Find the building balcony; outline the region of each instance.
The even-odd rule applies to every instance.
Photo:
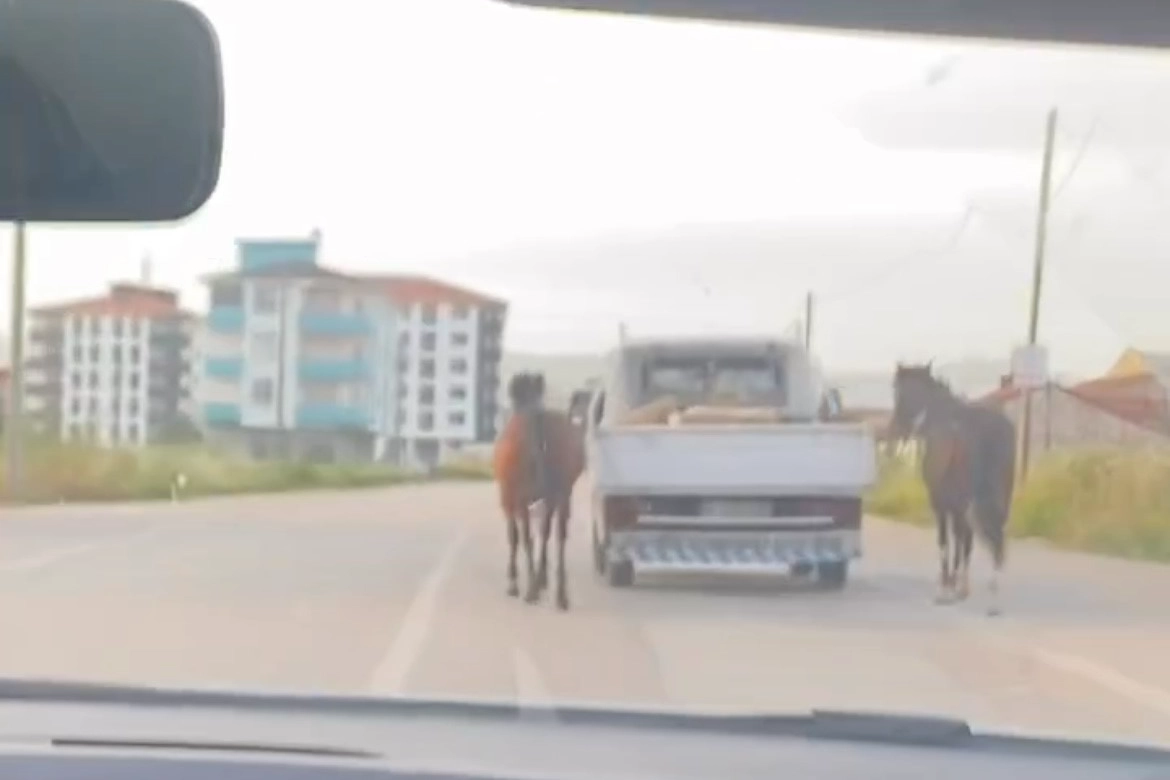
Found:
[[[214,332],[227,333],[237,333],[242,331],[244,326],[244,309],[239,306],[218,306],[211,308],[206,319],[207,327]]]
[[[368,409],[356,406],[333,403],[303,403],[298,407],[296,415],[296,425],[300,428],[335,429],[368,429],[372,423],[372,418]]]
[[[204,363],[204,376],[211,379],[234,381],[239,380],[243,374],[243,360],[239,357],[207,357]]]
[[[371,374],[370,366],[364,359],[344,358],[302,358],[298,366],[298,375],[301,381],[316,382],[343,382],[365,380],[369,378]]]
[[[303,334],[314,336],[333,336],[360,337],[369,335],[373,329],[369,318],[360,313],[308,311],[303,311],[299,318],[299,327]]]
[[[242,418],[239,403],[210,402],[204,404],[202,409],[204,422],[210,426],[239,426]]]

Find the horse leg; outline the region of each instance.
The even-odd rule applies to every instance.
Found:
[[[507,595],[511,597],[517,597],[519,593],[518,583],[517,558],[519,543],[519,522],[514,510],[508,510],[506,517],[509,552],[507,571],[507,578],[508,582]]]
[[[543,498],[541,502],[541,521],[539,529],[539,540],[540,544],[539,559],[537,567],[537,586],[542,593],[548,587],[548,544],[551,532],[552,521],[555,505],[549,498]]]
[[[969,595],[969,569],[972,550],[974,533],[969,521],[967,512],[963,512],[955,517],[953,528],[956,537],[954,562],[955,590],[955,598],[959,601],[965,601]]]
[[[567,586],[567,578],[565,554],[570,514],[570,507],[571,497],[563,496],[560,500],[556,517],[557,521],[557,536],[556,540],[557,548],[557,564],[556,603],[558,608],[564,611],[569,609],[569,600]]]
[[[524,549],[526,567],[527,583],[525,601],[529,603],[536,603],[539,599],[540,593],[534,563],[534,555],[530,511],[527,504],[522,504],[518,509],[517,514],[520,522],[519,529]]]
[[[993,571],[989,585],[989,603],[987,613],[990,617],[1001,614],[1000,593],[1000,584],[1006,557],[1006,530],[1003,523],[996,523],[985,529],[986,539],[992,558]]]
[[[952,577],[949,567],[949,522],[947,512],[937,506],[934,507],[936,521],[940,568],[939,590],[934,601],[939,604],[950,603],[952,599],[951,592]]]

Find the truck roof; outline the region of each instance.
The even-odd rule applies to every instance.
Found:
[[[739,350],[752,351],[772,348],[787,351],[803,351],[803,346],[796,341],[775,337],[724,336],[714,337],[695,337],[649,337],[625,339],[614,351],[638,350],[689,351],[709,349],[734,351]]]

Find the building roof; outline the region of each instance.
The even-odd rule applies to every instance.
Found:
[[[113,283],[107,295],[74,300],[32,308],[31,312],[37,314],[88,316],[120,316],[136,318],[150,318],[191,316],[179,306],[177,293],[171,290],[132,283]]]
[[[274,263],[261,268],[228,270],[208,273],[202,276],[201,280],[206,283],[224,279],[264,277],[273,278],[329,278],[344,281],[361,282],[360,278],[346,273],[318,265],[312,265],[300,262],[290,262],[288,263]]]
[[[1170,353],[1135,349],[1130,347],[1121,355],[1105,377],[1117,379],[1136,376],[1156,376],[1163,384],[1170,384]]]
[[[506,306],[505,302],[479,292],[426,276],[391,274],[364,277],[368,280],[380,284],[391,299],[400,305],[428,304],[433,305],[444,303],[471,306]]]
[[[211,273],[202,277],[205,283],[223,279],[267,277],[274,278],[327,278],[356,285],[364,289],[373,284],[382,289],[395,303],[402,305],[447,303],[456,305],[479,306],[507,306],[504,301],[470,289],[422,275],[349,273],[317,265],[308,266],[302,263],[287,263],[248,271],[235,270]]]

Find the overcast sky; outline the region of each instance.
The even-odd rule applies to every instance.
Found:
[[[776,332],[790,326],[806,288],[821,296],[814,339],[826,363],[839,368],[880,368],[900,358],[1002,356],[1024,335],[1040,145],[1046,108],[1061,105],[1049,277],[1042,331],[1061,370],[1085,373],[1102,368],[1127,344],[1170,349],[1166,304],[1170,185],[1165,176],[1170,113],[1154,96],[1170,94],[1170,66],[1165,57],[849,38],[689,23],[600,18],[518,9],[476,0],[282,2],[198,0],[221,35],[227,91],[227,146],[219,191],[202,211],[182,225],[141,229],[34,228],[30,235],[30,298],[35,302],[99,292],[112,277],[135,278],[145,253],[153,256],[155,281],[179,288],[191,307],[205,306],[197,276],[231,264],[235,236],[323,233],[325,261],[343,269],[429,272],[488,289],[513,301],[507,344],[515,350],[589,350],[610,345],[623,318],[634,332]]]

